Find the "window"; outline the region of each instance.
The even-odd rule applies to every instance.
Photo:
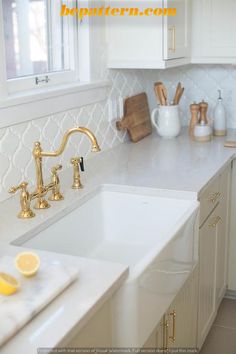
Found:
[[[70,82],[77,79],[76,70],[77,64],[75,59],[77,56],[77,27],[75,19],[71,16],[61,17],[60,12],[62,0],[2,0],[4,33],[6,72],[9,92],[24,90],[45,86],[49,86],[61,83]]]

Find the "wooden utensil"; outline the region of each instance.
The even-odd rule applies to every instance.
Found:
[[[185,90],[183,86],[182,88],[180,81],[177,86],[173,102],[174,105],[178,105],[180,101],[184,91]]]
[[[236,148],[236,141],[227,141],[224,143],[224,147],[235,148]]]
[[[152,132],[152,127],[151,123],[149,107],[146,93],[142,93],[137,95],[127,98],[124,103],[124,118],[121,120],[116,122],[116,126],[118,130],[127,130],[130,137],[131,141],[137,142]]]
[[[164,101],[162,95],[162,93],[158,85],[155,84],[154,87],[154,89],[157,100],[160,104],[160,105],[164,105]]]
[[[168,101],[168,97],[167,90],[165,86],[162,82],[158,82],[154,84],[154,89],[157,97],[161,105],[167,105]]]
[[[179,92],[181,89],[181,83],[179,82],[176,89],[174,98],[173,103],[175,105],[179,104],[177,102],[179,94]]]

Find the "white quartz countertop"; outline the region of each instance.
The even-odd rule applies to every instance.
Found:
[[[135,144],[130,142],[123,144],[112,150],[103,154],[100,158],[100,162],[103,170],[104,170],[103,183],[109,183],[163,189],[194,192],[198,195],[210,180],[229,162],[236,157],[236,149],[223,147],[225,140],[232,140],[236,141],[236,131],[230,130],[227,137],[215,138],[210,142],[202,143],[193,141],[189,138],[186,128],[179,137],[172,139],[160,139],[155,132],[150,136]]]
[[[162,189],[174,191],[185,191],[192,199],[197,199],[202,190],[216,174],[236,157],[236,149],[224,147],[225,138],[214,138],[210,143],[202,143],[191,141],[185,129],[178,138],[171,140],[164,140],[158,137],[155,132],[150,136],[135,144],[128,142],[109,151],[97,154],[85,161],[86,172],[82,174],[83,190],[77,191],[70,189],[73,171],[70,169],[61,174],[62,189],[65,199],[58,203],[54,203],[49,210],[36,212],[37,216],[30,220],[19,220],[16,216],[19,210],[19,195],[15,195],[0,204],[0,241],[3,243],[0,248],[0,254],[19,252],[19,248],[9,244],[19,245],[47,225],[62,217],[78,206],[86,198],[97,189],[106,184],[142,188]],[[15,354],[15,349],[18,345],[24,353],[34,353],[30,349],[45,345],[52,347],[69,332],[75,325],[79,330],[98,308],[98,304],[105,301],[121,284],[127,274],[127,268],[122,265],[66,256],[58,255],[58,257],[64,257],[78,266],[81,275],[79,281],[72,285],[23,329],[1,350],[1,354]],[[236,140],[236,131],[230,131],[226,140]],[[63,317],[63,321],[59,320]]]

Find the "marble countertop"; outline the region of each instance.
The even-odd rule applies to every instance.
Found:
[[[83,190],[75,191],[70,189],[73,171],[69,169],[61,174],[62,189],[65,199],[59,203],[54,203],[50,210],[36,212],[37,216],[30,220],[19,220],[16,216],[19,210],[19,196],[14,196],[0,204],[0,241],[4,246],[0,247],[2,254],[10,252],[20,252],[18,246],[38,232],[44,227],[60,218],[78,206],[86,198],[98,188],[105,184],[124,186],[182,191],[188,192],[196,200],[203,189],[215,175],[236,157],[236,149],[224,147],[225,138],[216,138],[208,143],[199,143],[190,140],[185,129],[182,133],[178,138],[171,140],[163,140],[154,133],[150,136],[135,144],[128,142],[108,151],[91,156],[86,162],[86,172],[82,174]],[[66,327],[72,328],[76,323],[78,331],[98,308],[98,304],[105,301],[121,284],[127,273],[127,267],[111,263],[97,261],[60,255],[77,265],[81,271],[80,280],[71,286],[43,311],[1,350],[1,354],[13,354],[17,345],[21,346],[23,352],[33,352],[28,348],[35,348],[45,343],[50,347],[54,346],[65,335]],[[226,140],[236,140],[236,131],[230,131]],[[63,316],[63,324],[58,324],[60,316]],[[68,300],[76,296],[76,303]],[[58,330],[54,331],[56,322]]]
[[[126,266],[119,264],[57,254],[55,258],[62,262],[79,269],[79,275],[78,279],[56,298],[52,302],[24,327],[9,341],[0,348],[0,354],[17,354],[19,347],[21,353],[37,354],[37,348],[44,347],[52,348],[56,346],[60,343],[66,344],[87,322],[121,285],[124,281],[128,273],[128,269]],[[8,245],[4,243],[0,243],[0,255],[14,256],[22,250],[22,248]],[[37,254],[41,257],[46,258],[49,252],[41,251],[37,250]],[[66,343],[62,342],[66,337]]]

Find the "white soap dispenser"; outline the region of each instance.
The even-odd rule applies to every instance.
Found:
[[[213,127],[213,131],[215,136],[224,136],[227,134],[226,125],[226,113],[224,105],[222,101],[223,101],[221,94],[221,90],[218,90],[219,94],[219,96],[217,104],[214,111]]]

